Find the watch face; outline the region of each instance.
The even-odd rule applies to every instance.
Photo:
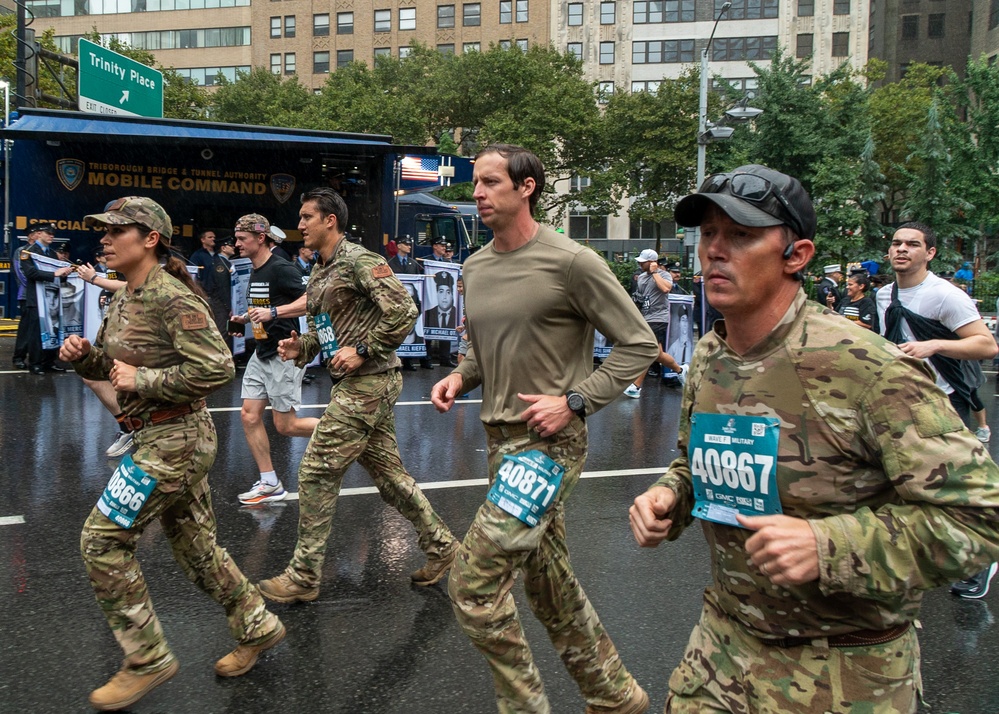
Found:
[[[573,394],[568,397],[567,403],[570,410],[574,411],[578,411],[584,407],[584,401],[581,395],[577,394]]]
[[[367,357],[368,353],[367,346],[360,342],[355,349],[357,354],[362,357]]]

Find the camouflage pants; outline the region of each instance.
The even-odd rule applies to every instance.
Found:
[[[881,714],[915,713],[921,688],[919,646],[914,627],[899,638],[885,644],[859,647],[829,647],[823,639],[812,640],[812,645],[783,648],[768,646],[706,603],[700,621],[692,633],[682,661],[669,680],[670,693],[664,710],[668,714],[700,714],[718,712],[765,714],[811,712]]]
[[[636,685],[575,576],[568,557],[563,505],[578,481],[587,455],[587,432],[582,420],[575,419],[557,436],[544,439],[522,427],[487,427],[489,481],[495,480],[503,455],[538,449],[566,468],[563,483],[555,503],[533,529],[488,501],[481,506],[465,538],[449,578],[449,592],[459,624],[486,659],[492,671],[499,712],[550,713],[550,707],[541,678],[523,632],[512,590],[517,572],[521,572],[531,609],[548,630],[549,637],[590,707],[599,711],[621,705]]]
[[[420,549],[429,555],[441,555],[455,542],[453,535],[402,464],[395,435],[394,406],[402,389],[402,378],[397,370],[386,373],[346,378],[333,386],[329,403],[309,443],[299,468],[300,513],[297,544],[288,571],[293,581],[305,587],[318,586],[334,512],[346,470],[357,459],[373,480],[383,500],[397,510],[416,527]]]
[[[125,653],[124,666],[140,674],[158,671],[174,660],[155,612],[136,555],[139,538],[150,523],[159,520],[179,565],[190,580],[225,608],[231,634],[239,643],[251,643],[270,634],[278,624],[277,618],[266,610],[262,597],[216,541],[216,524],[206,475],[215,458],[217,442],[213,422],[207,410],[201,410],[180,420],[136,431],[134,463],[159,481],[129,530],[112,522],[95,507],[85,523],[81,536],[81,551],[95,595],[116,638]]]

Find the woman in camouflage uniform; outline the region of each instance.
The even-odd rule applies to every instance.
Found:
[[[98,710],[114,710],[129,706],[174,675],[180,668],[164,637],[135,555],[139,538],[148,525],[158,519],[178,561],[188,578],[224,607],[237,648],[216,663],[215,670],[219,676],[238,676],[252,668],[261,652],[279,643],[286,631],[277,617],[267,611],[260,595],[216,541],[216,525],[206,476],[217,452],[216,432],[203,397],[232,380],[235,367],[201,292],[189,276],[183,261],[170,253],[171,221],[163,208],[149,198],[127,197],[108,204],[104,213],[85,216],[86,224],[107,230],[102,241],[109,266],[128,279],[126,287],[115,292],[94,344],[75,335],[67,339],[60,353],[85,378],[110,381],[118,394],[119,405],[135,431],[135,455],[122,461],[83,527],[80,547],[96,597],[125,655],[122,667],[107,684],[91,693],[90,702]]]

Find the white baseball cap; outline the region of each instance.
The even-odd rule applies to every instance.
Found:
[[[651,249],[644,249],[635,260],[640,263],[645,262],[651,262],[658,261],[659,256],[655,250]]]

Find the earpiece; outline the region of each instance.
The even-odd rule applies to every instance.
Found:
[[[792,256],[794,249],[794,241],[792,241],[785,249],[783,253],[783,259],[788,260]]]

